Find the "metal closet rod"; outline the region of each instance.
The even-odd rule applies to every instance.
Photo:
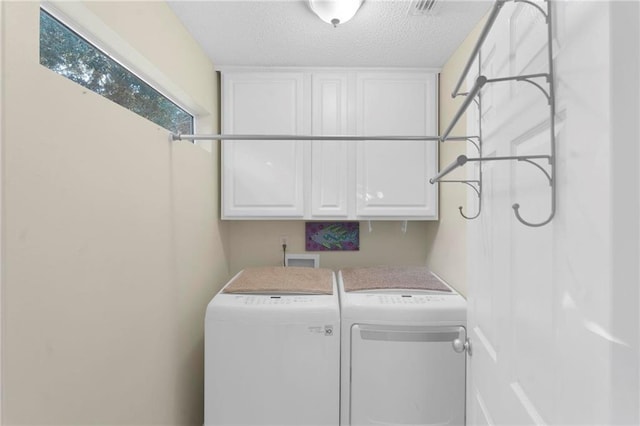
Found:
[[[264,135],[248,134],[244,135],[232,134],[214,134],[206,135],[184,134],[171,134],[171,141],[188,140],[263,140],[267,141],[272,140],[304,140],[327,141],[365,141],[369,140],[388,141],[440,141],[440,136],[382,136],[378,135],[368,136],[340,135]]]
[[[476,158],[470,158],[464,155],[460,155],[450,164],[442,170],[435,176],[428,181],[432,184],[441,181],[439,180],[457,168],[462,166],[469,162],[497,161],[504,160],[514,160],[532,162],[529,160],[542,159],[550,160],[550,155],[539,155],[517,156],[507,156]],[[545,172],[545,173],[550,180],[550,176]],[[541,167],[536,165],[539,169]]]
[[[496,0],[491,10],[486,22],[476,43],[471,53],[460,77],[451,94],[453,98],[454,98],[461,94],[459,91],[474,61],[493,25],[502,7],[508,0]]]

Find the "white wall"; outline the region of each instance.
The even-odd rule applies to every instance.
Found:
[[[228,277],[223,230],[218,221],[218,157],[187,142],[169,143],[167,131],[39,65],[39,2],[3,2],[2,185],[3,214],[2,221],[2,423],[7,424],[202,424],[203,317],[206,303]],[[59,5],[100,37],[117,44],[118,50],[169,87],[182,103],[197,108],[200,132],[216,132],[217,88],[213,66],[163,2],[76,2]]]
[[[534,222],[543,221],[550,212],[549,187],[544,176],[532,166],[521,163],[496,162],[484,164],[483,212],[479,221],[468,223],[468,264],[471,337],[474,351],[471,358],[468,419],[471,424],[638,424],[638,224],[638,113],[638,5],[634,2],[583,2],[559,1],[553,3],[554,55],[557,118],[557,214],[549,225],[539,228],[527,228],[515,219],[510,205],[519,201],[523,217]],[[543,96],[534,88],[523,83],[503,83],[488,85],[483,92],[483,122],[485,156],[535,154],[549,149],[548,110]],[[532,6],[507,4],[502,11],[482,51],[484,74],[491,78],[546,70],[546,36],[540,16]]]

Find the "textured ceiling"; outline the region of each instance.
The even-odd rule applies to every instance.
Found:
[[[335,28],[316,17],[305,0],[222,0],[196,1],[177,0],[167,2],[217,66],[289,66],[362,67],[419,67],[440,68],[489,8],[492,2],[483,0],[439,0],[434,16],[413,16],[409,14],[411,0],[365,0],[356,16],[350,21]]]

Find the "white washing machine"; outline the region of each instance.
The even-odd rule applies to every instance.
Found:
[[[376,267],[344,269],[339,272],[338,279],[341,307],[342,358],[341,369],[341,425],[465,425],[466,361],[466,300],[425,268]]]
[[[335,276],[332,270],[315,268],[276,267],[272,268],[248,268],[239,273],[212,299],[207,308],[205,322],[205,426],[244,425],[336,426],[339,422],[339,381],[340,351],[339,304]]]

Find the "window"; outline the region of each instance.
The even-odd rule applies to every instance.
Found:
[[[194,120],[192,116],[117,62],[42,9],[40,13],[40,64],[140,115],[161,126],[175,133],[192,134]]]

